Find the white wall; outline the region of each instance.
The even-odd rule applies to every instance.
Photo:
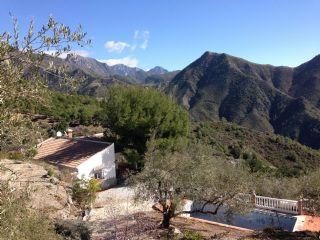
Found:
[[[109,179],[116,178],[115,159],[115,155],[114,144],[112,144],[105,149],[97,153],[81,164],[77,167],[78,173],[77,177],[80,178],[89,178],[93,177],[93,169],[98,168],[102,167],[106,169],[107,174],[106,179]]]

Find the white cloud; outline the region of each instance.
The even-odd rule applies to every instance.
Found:
[[[108,52],[115,52],[119,53],[123,52],[126,48],[132,50],[130,51],[134,51],[136,48],[140,48],[144,50],[148,47],[149,38],[150,36],[150,32],[147,30],[142,30],[144,31],[139,30],[135,30],[137,31],[134,31],[133,39],[133,43],[132,44],[126,43],[128,42],[116,41],[107,41],[104,45]]]
[[[88,57],[90,54],[90,52],[85,50],[73,50],[67,53],[62,53],[62,54],[58,56],[63,59],[67,57],[68,54],[73,54],[78,55],[84,57]],[[50,55],[55,55],[56,51],[54,50],[49,50],[44,52],[47,54]]]
[[[147,48],[149,40],[150,34],[151,33],[147,30],[139,31],[141,30],[136,30],[134,33],[134,39],[139,40],[143,40],[141,41],[143,42],[138,45],[140,48],[145,50]]]
[[[127,42],[115,41],[109,41],[104,44],[106,45],[104,45],[108,52],[116,52],[121,53],[125,48],[129,48],[131,47],[130,44],[126,43]]]
[[[110,66],[112,66],[118,64],[122,64],[126,65],[130,67],[137,67],[138,65],[138,59],[137,59],[133,57],[123,57],[125,58],[114,59],[98,60],[99,61],[105,63]]]

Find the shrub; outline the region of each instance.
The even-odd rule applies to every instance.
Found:
[[[37,153],[37,150],[33,148],[31,149],[30,149],[26,152],[25,156],[29,158],[33,158]]]
[[[55,223],[55,229],[56,233],[60,235],[64,238],[66,239],[85,240],[90,240],[91,238],[91,232],[89,228],[85,222],[81,221],[71,221],[63,220],[65,221],[60,221]]]
[[[188,230],[190,231],[186,231],[184,234],[184,235],[183,239],[186,240],[203,240],[205,239],[199,232]]]
[[[11,152],[13,153],[9,153],[9,159],[16,160],[21,160],[24,156],[24,154],[20,152]]]
[[[241,155],[242,150],[241,145],[240,147],[237,143],[237,145],[231,145],[227,148],[229,148],[229,154],[233,156],[235,159],[239,159]]]
[[[74,182],[72,189],[72,197],[75,202],[82,211],[91,207],[91,206],[94,202],[96,198],[96,194],[100,189],[101,191],[101,186],[99,182],[95,179],[89,179],[91,180],[83,179],[79,179]]]
[[[8,158],[8,154],[6,152],[0,151],[0,160],[3,159],[4,159]]]
[[[298,157],[296,153],[292,151],[291,152],[290,151],[286,157],[287,160],[295,162],[298,160]]]
[[[256,172],[264,170],[265,168],[262,162],[256,153],[248,152],[244,152],[243,154],[243,158],[248,166],[249,166],[251,172]]]
[[[7,181],[0,181],[0,210],[1,214],[0,223],[0,239],[14,240],[18,239],[31,240],[56,240],[60,239],[57,235],[54,229],[53,223],[44,214],[37,211],[28,207],[29,199],[27,192],[19,192],[15,189],[10,187],[10,183]]]
[[[132,165],[133,165],[137,168],[139,163],[142,161],[142,157],[141,156],[137,151],[138,150],[133,149],[125,148],[123,153],[127,162]]]
[[[54,170],[50,168],[50,169],[47,170],[47,175],[51,177],[53,177],[55,174]]]
[[[59,131],[64,132],[67,128],[69,125],[69,123],[67,121],[63,120],[61,121],[56,125],[54,126],[54,130],[57,131]]]

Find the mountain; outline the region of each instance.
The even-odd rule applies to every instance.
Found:
[[[125,65],[121,64],[117,64],[112,66],[107,65],[106,63],[100,62],[95,59],[87,57],[84,57],[76,55],[68,55],[65,61],[73,67],[81,69],[87,73],[104,77],[116,76],[127,77],[134,79],[138,83],[143,84],[148,76],[155,75],[160,75],[168,73],[167,70],[159,66],[153,68],[148,71],[145,71],[139,68],[135,67],[129,67]]]
[[[154,75],[158,74],[159,75],[163,74],[168,73],[168,70],[165,69],[159,66],[157,66],[147,71],[148,73]]]
[[[154,74],[147,77],[144,82],[146,85],[150,85],[155,87],[161,90],[165,89],[168,85],[171,80],[181,71],[177,70],[176,71],[168,72],[161,74]]]
[[[141,69],[136,67],[131,67],[121,64],[110,66],[93,58],[78,56],[80,55],[69,55],[64,59],[52,57],[48,55],[46,58],[46,63],[52,62],[53,65],[57,66],[66,66],[68,70],[67,75],[74,78],[81,79],[83,80],[78,84],[77,89],[78,93],[99,96],[103,93],[108,86],[117,84],[130,85],[134,84],[147,85],[151,85],[162,90],[175,75],[177,71],[170,72],[159,66],[157,66],[147,71]],[[58,82],[56,74],[50,74],[44,73],[49,80],[49,84],[53,89],[66,91],[69,89],[61,89]]]
[[[320,111],[319,107],[320,91],[320,55],[308,62],[295,68],[256,64],[230,55],[206,52],[202,56],[177,74],[169,83],[165,91],[179,103],[189,110],[192,117],[198,121],[210,121],[224,118],[235,123],[262,131],[273,132],[296,139],[302,143],[315,148],[320,148]]]
[[[250,167],[268,170],[269,173],[273,172],[280,175],[291,176],[297,176],[320,166],[320,151],[308,147],[297,142],[289,138],[278,135],[268,132],[263,132],[240,126],[234,123],[230,123],[225,121],[213,121],[209,123],[193,123],[191,134],[198,140],[210,145],[218,152],[226,157],[231,156],[238,158],[242,156],[245,161],[249,161]],[[254,158],[248,156],[248,155],[255,156]],[[236,149],[239,151],[232,151]],[[234,156],[236,152],[238,155]]]
[[[65,60],[66,63],[70,65],[74,68],[77,68],[82,70],[87,73],[92,75],[96,75],[102,77],[108,77],[118,75],[118,76],[134,78],[137,82],[143,82],[147,76],[149,74],[148,73],[141,69],[135,67],[133,68],[127,66],[122,64],[119,64],[111,66],[107,65],[106,63],[100,62],[95,59],[87,57],[83,57],[78,55],[68,55],[66,59]]]

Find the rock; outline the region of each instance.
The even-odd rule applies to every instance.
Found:
[[[172,231],[173,235],[179,239],[182,239],[184,236],[182,232],[177,228],[173,226],[172,229]]]
[[[59,179],[55,178],[56,177],[51,177],[49,181],[51,181],[49,182],[55,185],[57,185],[59,183]]]
[[[71,196],[68,196],[67,202],[72,205],[73,205],[73,202]]]

